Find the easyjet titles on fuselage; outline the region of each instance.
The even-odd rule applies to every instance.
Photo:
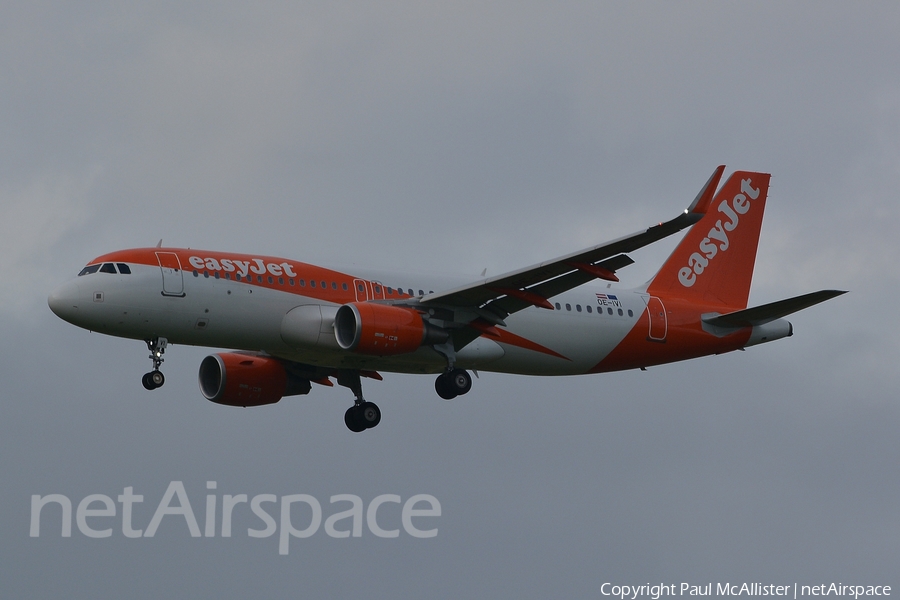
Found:
[[[284,276],[293,277],[297,276],[289,262],[273,263],[267,263],[261,259],[244,260],[205,258],[191,256],[188,261],[196,269],[205,269],[213,271],[236,272],[245,278],[250,273],[261,275],[267,273],[277,277]]]

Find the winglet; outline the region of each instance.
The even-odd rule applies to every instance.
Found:
[[[706,213],[712,201],[718,186],[720,180],[725,170],[725,165],[720,165],[715,170],[709,179],[696,197],[692,204],[686,209],[686,213],[698,214],[702,215]]]

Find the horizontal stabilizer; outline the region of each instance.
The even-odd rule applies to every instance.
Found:
[[[716,327],[735,328],[757,326],[762,325],[846,293],[846,291],[836,290],[822,290],[811,293],[755,307],[715,316],[704,317],[703,322]]]

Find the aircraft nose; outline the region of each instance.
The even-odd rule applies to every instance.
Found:
[[[80,297],[80,292],[78,284],[74,281],[70,281],[63,284],[52,291],[48,298],[48,304],[50,309],[59,317],[72,323],[78,312]]]

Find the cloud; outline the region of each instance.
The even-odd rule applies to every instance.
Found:
[[[98,167],[89,172],[76,175],[68,174],[46,174],[19,188],[0,187],[0,205],[4,205],[4,217],[0,222],[0,253],[5,257],[0,267],[0,279],[18,284],[0,286],[0,305],[3,311],[14,314],[28,307],[34,296],[56,284],[59,271],[56,263],[58,244],[72,232],[84,226],[91,216],[89,196],[102,170]]]
[[[893,515],[898,426],[895,315],[900,120],[898,8],[892,5],[567,4],[491,3],[345,5],[300,3],[128,4],[93,2],[70,8],[29,3],[5,7],[0,22],[0,210],[2,373],[0,495],[1,578],[13,595],[142,596],[304,592],[308,595],[590,596],[605,578],[623,583],[667,578],[765,577],[886,580],[896,572],[897,528]],[[629,233],[673,216],[687,206],[716,165],[773,173],[751,301],[757,304],[822,288],[848,288],[851,293],[794,315],[795,336],[743,352],[632,372],[573,378],[533,378],[481,373],[471,394],[452,403],[435,399],[433,379],[388,373],[365,389],[386,415],[378,429],[354,438],[340,421],[353,396],[346,389],[317,386],[312,395],[257,409],[237,410],[208,404],[197,391],[195,373],[208,348],[169,347],[165,389],[145,393],[138,380],[150,366],[143,343],[78,331],[47,311],[46,294],[95,256],[116,249],[165,243],[387,269],[494,275]],[[127,484],[149,498],[179,478],[202,498],[207,480],[217,480],[219,493],[402,494],[433,493],[444,506],[440,535],[431,545],[310,542],[284,563],[269,559],[277,547],[161,533],[148,545],[26,538],[30,494],[119,494]],[[657,270],[678,236],[633,254],[637,263],[620,272],[626,284],[640,284]]]

